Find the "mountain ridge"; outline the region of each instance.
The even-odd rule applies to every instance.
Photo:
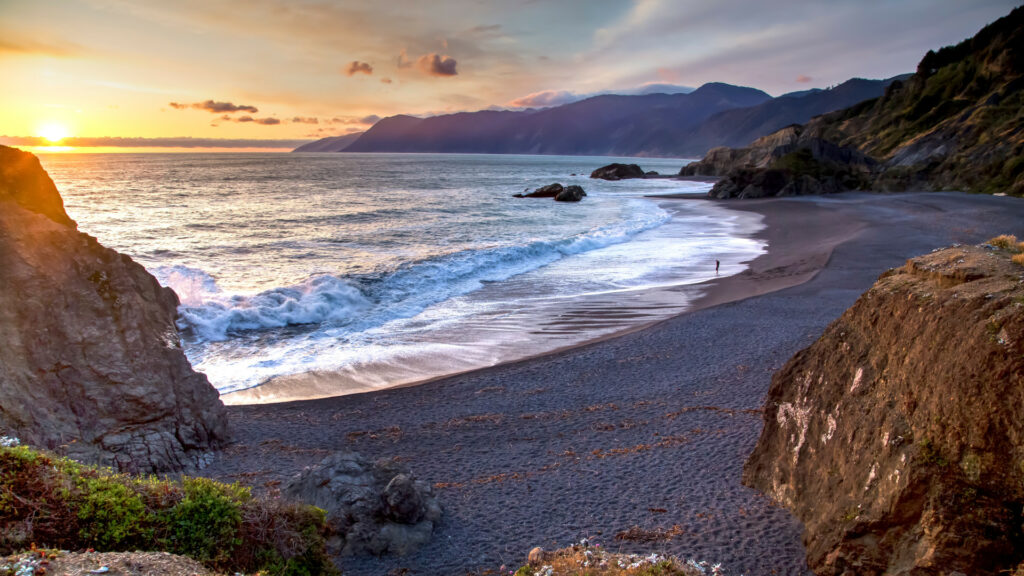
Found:
[[[605,94],[566,104],[542,109],[465,112],[422,118],[402,114],[384,118],[353,141],[325,139],[302,146],[294,151],[497,153],[683,157],[701,156],[713,146],[743,144],[789,124],[809,121],[813,115],[832,111],[882,94],[888,84],[903,77],[881,80],[852,79],[831,89],[817,89],[774,98],[757,89],[716,82],[708,83],[689,93],[626,95]]]

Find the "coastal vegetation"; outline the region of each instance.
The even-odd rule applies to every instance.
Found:
[[[326,552],[327,525],[324,512],[316,507],[276,498],[254,496],[249,487],[186,476],[178,480],[148,476],[131,476],[78,462],[24,446],[0,446],[0,553],[10,553],[39,546],[71,550],[93,549],[101,551],[163,551],[190,557],[215,571],[298,576],[338,573]]]
[[[1018,240],[1016,236],[1012,235],[1000,235],[989,240],[988,244],[1000,249],[1005,250],[1011,253],[1011,261],[1019,265],[1024,266],[1024,242]]]

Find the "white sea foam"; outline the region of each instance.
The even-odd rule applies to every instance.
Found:
[[[197,340],[222,341],[245,331],[275,329],[288,326],[328,324],[332,327],[344,326],[351,332],[364,331],[395,319],[415,316],[429,306],[475,290],[487,282],[498,282],[539,268],[567,256],[576,255],[626,242],[635,235],[661,225],[670,219],[668,212],[643,201],[630,221],[614,223],[555,241],[535,241],[522,246],[504,246],[475,250],[464,250],[443,256],[406,264],[385,275],[366,275],[343,278],[321,275],[294,286],[275,288],[252,295],[225,295],[218,288],[213,278],[203,271],[181,266],[156,271],[158,279],[179,292],[181,300],[179,327]]]
[[[179,294],[183,343],[189,359],[223,392],[258,386],[279,377],[317,371],[342,376],[337,393],[376,388],[513,359],[623,329],[680,310],[687,297],[672,289],[646,313],[640,289],[699,282],[714,274],[714,260],[722,260],[721,274],[738,273],[764,246],[749,235],[757,226],[746,216],[704,203],[687,203],[674,218],[644,195],[704,191],[708,185],[659,179],[606,182],[586,178],[590,171],[615,159],[542,156],[427,155],[146,154],[48,156],[46,166],[63,191],[68,212],[102,243],[132,256]],[[579,204],[510,197],[514,192],[554,182],[583,185],[589,195]],[[643,159],[644,168],[675,173],[685,160]]]

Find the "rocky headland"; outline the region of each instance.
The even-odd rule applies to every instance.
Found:
[[[800,127],[790,126],[760,139],[743,149],[712,149],[702,161],[685,166],[679,174],[722,177],[709,194],[717,198],[780,196],[839,192],[853,189],[895,191],[912,189],[953,190],[1024,195],[1024,36],[1024,8],[1018,8],[961,43],[926,54],[911,77],[890,83],[882,96],[844,109],[819,116]]]
[[[949,574],[996,575],[1019,569],[1024,556],[1021,516],[1024,505],[1024,426],[1019,413],[1024,396],[1024,267],[1010,259],[1020,247],[954,246],[908,261],[904,267],[887,272],[811,346],[795,355],[773,378],[765,406],[763,432],[744,470],[744,481],[790,509],[804,523],[809,568],[822,575],[944,575]]]
[[[204,375],[193,371],[181,348],[175,323],[178,297],[129,257],[100,245],[96,239],[77,230],[77,224],[67,215],[57,189],[34,155],[12,148],[0,148],[0,298],[0,433],[80,459],[109,465],[124,471],[177,471],[202,465],[227,437],[225,411],[216,391]]]

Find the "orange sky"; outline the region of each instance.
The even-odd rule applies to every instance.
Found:
[[[651,82],[694,87],[711,80],[753,86],[774,94],[839,83],[853,76],[881,78],[911,71],[927,49],[959,41],[1010,10],[1017,2],[1000,0],[783,1],[758,3],[725,0],[592,0],[588,1],[478,0],[365,2],[290,0],[0,0],[0,142],[28,147],[52,125],[79,139],[75,150],[208,149],[211,145],[182,147],[180,138],[223,140],[224,150],[289,149],[299,141],[367,129],[377,118],[400,113],[429,114],[500,107],[558,104],[602,92],[630,93]]]

